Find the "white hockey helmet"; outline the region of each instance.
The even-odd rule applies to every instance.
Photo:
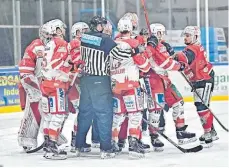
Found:
[[[84,30],[89,30],[89,28],[88,24],[87,24],[84,22],[78,22],[74,24],[71,29],[71,33],[73,38],[75,38],[77,36],[76,32],[78,31],[82,34],[86,31]]]
[[[166,33],[165,26],[159,23],[155,23],[150,25],[150,29],[153,35],[154,35],[160,40],[162,40],[164,36]]]
[[[51,25],[47,23],[43,25],[39,28],[39,36],[41,40],[45,45],[51,40],[53,33],[53,29]]]
[[[67,28],[66,24],[59,19],[56,19],[52,20],[48,22],[47,23],[51,25],[53,29],[53,33],[58,35],[62,35],[65,36],[65,29]],[[62,33],[60,34],[57,33],[57,29],[59,28],[60,29]]]
[[[131,13],[129,12],[125,14],[124,15],[122,18],[126,18],[125,17],[129,19],[130,20],[131,20],[133,26],[133,30],[136,30],[138,27],[138,17],[136,13]]]
[[[200,38],[201,32],[199,27],[197,26],[189,26],[185,27],[185,28],[182,33],[182,36],[186,36],[184,35],[189,34],[192,38],[191,44],[198,42],[200,42]]]
[[[118,27],[117,27],[120,33],[121,32],[125,32],[123,31],[132,32],[133,30],[133,26],[131,20],[130,20],[126,18],[121,18],[118,23]]]
[[[112,23],[111,25],[110,21],[107,20],[107,23],[104,27],[103,33],[108,34],[110,37],[112,34]]]

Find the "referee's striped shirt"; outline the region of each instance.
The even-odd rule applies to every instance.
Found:
[[[116,44],[110,37],[102,33],[95,32],[91,32],[87,34],[83,34],[83,35],[81,39],[81,48],[80,50],[82,59],[85,63],[84,69],[83,69],[85,74],[87,75],[100,76],[109,76],[110,74],[110,62],[109,53],[110,51]]]

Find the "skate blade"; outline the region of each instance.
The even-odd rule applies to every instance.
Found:
[[[164,148],[162,147],[152,147],[154,148],[154,152],[163,152],[164,150]]]
[[[75,147],[71,147],[70,152],[72,153],[76,153],[76,151]]]
[[[110,159],[115,157],[117,155],[114,153],[112,153],[108,155],[104,154],[101,154],[101,159]]]
[[[91,144],[92,148],[100,148],[100,144],[93,144],[92,142],[92,146]]]
[[[81,148],[80,152],[85,153],[87,153],[91,152],[91,148]]]
[[[116,156],[121,155],[121,151],[117,151],[119,152],[115,152],[115,155],[118,155]]]
[[[80,152],[77,150],[74,151],[76,152],[72,152],[68,153],[67,158],[76,158],[81,156],[81,152]]]
[[[204,143],[203,146],[202,144],[203,148],[211,148],[213,145],[212,141],[211,143],[206,143],[208,144]]]
[[[146,157],[145,156],[145,155],[141,153],[133,152],[129,151],[129,158],[134,159],[138,159]]]
[[[212,139],[212,141],[215,141],[219,139],[219,137],[217,136],[213,136]],[[200,144],[205,144],[205,141],[200,141]]]
[[[195,137],[191,138],[187,139],[189,138],[181,139],[178,140],[178,145],[182,145],[191,143],[196,141],[198,139]]]
[[[54,160],[63,160],[67,159],[67,155],[59,155],[52,153],[46,153],[43,157],[47,159]]]
[[[150,148],[147,148],[145,149],[144,150],[145,153],[150,153]]]

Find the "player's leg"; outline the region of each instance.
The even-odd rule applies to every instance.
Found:
[[[122,149],[126,146],[125,145],[127,137],[128,122],[128,117],[126,117],[124,121],[121,125],[120,131],[118,137],[119,138],[118,143],[119,148]]]
[[[163,151],[163,148],[164,144],[159,140],[159,136],[157,132],[159,130],[159,126],[161,113],[163,110],[160,106],[157,105],[158,102],[161,106],[164,106],[164,86],[162,80],[159,75],[158,75],[155,73],[151,73],[149,77],[150,78],[145,78],[146,92],[147,90],[148,100],[148,108],[149,114],[148,119],[152,126],[149,126],[150,135],[151,141],[152,146],[153,146],[155,151]],[[157,102],[157,103],[155,102],[156,100]]]
[[[66,120],[66,111],[67,113],[66,104],[66,93],[64,89],[60,88],[44,88],[46,89],[42,89],[43,94],[47,94],[45,95],[47,96],[42,98],[42,106],[44,113],[44,121],[43,126],[45,141],[45,145],[44,150],[45,152],[44,157],[48,159],[66,159],[67,157],[67,153],[63,150],[60,149],[57,142],[65,120]]]
[[[37,138],[39,131],[41,119],[41,117],[39,105],[42,95],[40,89],[37,78],[32,75],[29,75],[21,79],[21,85],[19,86],[21,102],[22,106],[25,104],[24,113],[23,119],[22,119],[20,128],[18,132],[18,141],[19,145],[23,147],[26,151],[37,146]],[[26,96],[26,104],[25,102],[24,104],[25,98]]]
[[[204,139],[205,145],[206,147],[210,147],[214,144],[212,144],[213,138],[214,137],[214,139],[218,139],[213,136],[217,136],[215,129],[212,129],[213,123],[213,116],[209,109],[205,105],[205,104],[209,106],[210,104],[210,100],[211,96],[214,86],[214,74],[212,74],[212,79],[205,81],[195,82],[194,84],[194,88],[195,88],[197,92],[205,103],[204,105],[202,102],[196,94],[195,92],[194,95],[194,99],[196,108],[201,121],[202,126],[204,130],[204,133],[199,140]]]
[[[165,100],[169,107],[173,109],[173,113],[172,114],[176,129],[176,135],[178,140],[178,144],[184,144],[193,142],[197,140],[195,133],[190,133],[186,131],[186,129],[188,125],[185,125],[184,108],[184,103],[183,98],[180,93],[175,86],[176,85],[171,84],[169,85],[168,85],[165,91]]]
[[[128,118],[126,118],[126,109],[124,103],[123,97],[122,94],[113,94],[113,112],[114,112],[112,128],[112,139],[113,147],[117,153],[121,152],[122,148],[123,148],[125,143],[125,139],[127,139],[127,132],[128,122]]]
[[[123,96],[124,103],[128,114],[128,129],[129,135],[128,139],[129,145],[129,155],[133,157],[137,157],[139,158],[144,157],[145,151],[139,142],[139,138],[141,133],[142,115],[143,105],[143,97],[140,88],[135,88],[137,89],[127,90]]]

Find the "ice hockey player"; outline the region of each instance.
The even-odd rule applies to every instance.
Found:
[[[20,77],[19,92],[21,108],[24,112],[24,116],[21,122],[20,129],[18,133],[18,141],[19,145],[23,147],[26,152],[32,148],[37,147],[37,138],[39,131],[41,119],[40,102],[42,95],[39,85],[41,81],[41,73],[42,63],[44,55],[44,45],[46,45],[48,37],[45,36],[42,31],[42,25],[39,31],[39,38],[32,41],[26,49],[23,57],[19,64],[19,71]]]
[[[163,80],[164,85],[165,89],[165,101],[168,106],[168,107],[173,109],[173,114],[172,114],[176,129],[176,135],[178,140],[178,144],[183,144],[193,142],[197,140],[194,133],[190,133],[185,131],[187,127],[187,125],[185,125],[184,110],[184,103],[183,99],[181,95],[175,86],[171,81],[169,78],[167,70],[168,71],[178,71],[183,69],[182,65],[182,63],[180,68],[179,64],[170,57],[171,56],[175,53],[173,49],[169,44],[164,41],[165,29],[163,25],[159,23],[154,23],[156,24],[151,24],[150,27],[152,34],[157,38],[158,42],[157,48],[155,49],[149,46],[148,49],[152,54],[152,57],[154,61],[155,65],[154,69],[160,76]],[[154,54],[156,49],[163,53],[159,55],[155,54]],[[164,115],[162,111],[162,116]],[[163,118],[161,118],[163,123]]]
[[[112,30],[113,28],[111,22],[107,20],[107,23],[104,27],[103,33],[104,33],[110,36],[111,38],[112,36],[112,32],[113,34]]]
[[[131,38],[133,27],[131,20],[125,18],[121,18],[118,23],[118,29],[121,35],[116,41],[117,42],[117,46],[111,50],[110,54],[111,58],[111,75],[113,96],[114,106],[114,113],[112,131],[112,135],[113,143],[116,144],[118,143],[118,137],[121,125],[125,119],[127,114],[128,118],[128,127],[129,135],[128,139],[129,143],[129,155],[133,157],[137,157],[139,158],[144,157],[144,150],[139,142],[139,138],[141,130],[142,117],[143,103],[143,95],[142,97],[139,81],[139,71],[148,72],[150,68],[150,64],[148,59],[144,55],[145,48],[136,40]]]
[[[43,79],[41,83],[41,88],[43,96],[42,99],[42,108],[44,115],[43,130],[45,142],[44,147],[45,152],[44,157],[48,159],[67,159],[67,153],[59,148],[57,144],[57,140],[59,136],[62,129],[63,124],[66,118],[67,109],[66,108],[66,92],[69,87],[69,70],[70,72],[69,66],[66,61],[68,57],[68,43],[62,38],[65,34],[65,30],[66,26],[61,20],[56,20],[47,24],[46,29],[47,34],[51,35],[50,41],[46,44],[45,49],[45,56],[43,61],[42,76]]]
[[[133,27],[133,29],[131,37],[134,38],[138,35],[137,29],[138,27],[138,17],[136,13],[127,12],[129,13],[125,13],[122,17],[121,19],[126,18],[127,20],[131,20]],[[115,39],[120,37],[121,35],[121,33],[118,33],[115,38]]]
[[[177,61],[182,62],[189,65],[183,70],[185,75],[192,84],[195,89],[204,102],[202,102],[194,91],[194,100],[198,115],[199,115],[204,130],[204,134],[198,139],[204,144],[205,142],[205,147],[210,147],[213,145],[212,141],[218,139],[217,134],[213,126],[213,116],[209,109],[211,95],[214,87],[214,72],[212,64],[207,61],[207,56],[203,46],[201,44],[200,37],[201,33],[199,27],[195,26],[188,26],[183,30],[184,39],[184,43],[188,46],[181,52],[176,53],[175,58]]]
[[[120,19],[123,19],[130,20],[132,24],[133,28],[133,31],[131,33],[131,38],[136,38],[142,46],[143,43],[142,40],[138,39],[137,31],[138,25],[138,17],[136,13],[130,13],[131,12],[124,14],[124,16]],[[122,124],[121,127],[119,134],[119,138],[118,145],[121,151],[125,146],[125,145],[127,137],[128,121],[128,117],[126,117],[126,118]],[[145,152],[149,152],[150,148],[151,147],[147,144],[144,144],[142,140],[142,130],[140,133],[139,141],[139,145],[140,143],[143,149],[144,147]],[[121,36],[121,33],[120,33],[115,37],[118,38]],[[146,101],[143,102],[146,104]]]
[[[76,116],[74,123],[74,127],[72,132],[71,147],[71,152],[76,152],[75,149],[75,138],[77,130],[78,121],[77,120],[79,104],[80,95],[79,80],[78,75],[76,74],[80,73],[79,70],[84,63],[82,62],[80,54],[80,50],[81,38],[82,34],[89,31],[89,26],[84,22],[77,22],[72,26],[71,31],[72,36],[73,40],[69,43],[68,47],[71,58],[70,61],[73,66],[72,70],[73,80],[74,80],[72,86],[68,92],[68,98],[71,102],[72,103],[75,110]],[[90,152],[91,150],[91,145],[86,143],[86,139],[84,148],[81,149],[81,152]]]
[[[139,33],[140,34],[136,36],[135,39],[137,39],[141,45],[146,46],[148,37],[149,37],[149,33],[148,29],[144,28],[142,28]],[[147,96],[145,92],[143,92],[144,100],[144,106],[143,115],[143,119],[147,120],[148,113],[147,106]],[[145,136],[149,136],[148,125],[147,123],[143,121],[142,124],[142,135]],[[145,147],[146,152],[150,150],[150,146],[147,144],[143,144],[144,149]]]

